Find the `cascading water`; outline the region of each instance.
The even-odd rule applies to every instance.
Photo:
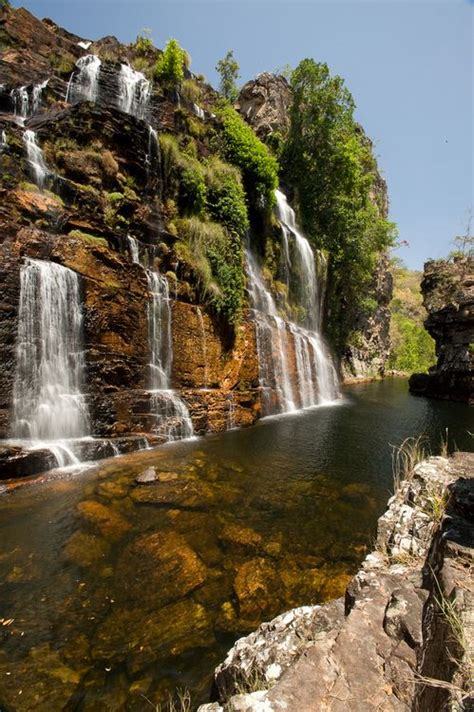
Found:
[[[131,236],[127,236],[132,261],[142,265],[146,273],[150,295],[147,312],[149,347],[150,355],[148,385],[151,396],[151,410],[156,419],[154,432],[169,441],[193,437],[193,425],[186,405],[171,388],[170,380],[173,357],[171,325],[171,303],[168,283],[165,277],[155,270],[148,267],[148,255],[141,257],[138,241]]]
[[[28,115],[29,111],[29,98],[27,88],[25,85],[20,87],[12,90],[10,95],[11,95],[13,102],[13,114],[21,119],[25,119]]]
[[[66,102],[75,103],[81,101],[96,101],[98,96],[98,84],[101,65],[101,60],[96,55],[90,54],[79,58],[76,64],[76,69],[71,76],[68,85],[66,95]]]
[[[37,186],[41,189],[43,189],[49,176],[51,175],[49,170],[44,160],[42,149],[38,146],[35,132],[31,130],[26,130],[23,135],[23,140],[26,152],[27,159],[32,173],[33,178]]]
[[[194,103],[193,106],[193,110],[196,116],[200,119],[204,121],[206,119],[206,115],[204,110],[198,105]]]
[[[322,300],[323,294],[316,269],[314,254],[307,240],[297,229],[294,213],[282,192],[276,190],[277,214],[282,230],[282,272],[288,291],[299,313],[303,313],[302,323],[285,322],[279,314],[274,299],[264,284],[261,272],[252,254],[248,251],[247,258],[250,299],[255,318],[260,380],[264,413],[268,415],[276,409],[271,400],[272,389],[276,392],[277,399],[276,410],[280,412],[290,412],[299,407],[306,408],[314,405],[333,402],[340,397],[337,375],[329,350],[321,334]],[[292,383],[288,368],[292,354],[290,342],[293,348],[297,382]],[[295,273],[298,278],[297,290],[293,289],[292,277]]]
[[[32,114],[35,115],[38,111],[41,105],[41,98],[42,92],[46,87],[50,79],[46,79],[45,81],[40,84],[33,87],[32,94]]]
[[[5,131],[6,130],[2,130],[0,136],[0,152],[1,152],[7,147],[8,143],[7,135]]]
[[[41,105],[41,98],[42,92],[46,87],[50,79],[47,79],[40,84],[32,86],[31,95],[31,101],[27,85],[11,90],[11,95],[13,102],[13,113],[20,119],[21,123],[29,116],[37,113]]]
[[[82,338],[83,319],[78,275],[70,269],[48,261],[27,259],[21,270],[16,365],[13,394],[13,437],[26,440],[31,448],[46,447],[52,451],[60,466],[78,463],[68,439],[85,437],[89,432],[89,421],[88,410],[82,393],[85,371]]]
[[[126,113],[131,114],[139,118],[144,118],[147,107],[150,94],[150,83],[142,73],[134,70],[127,64],[122,64],[119,76],[119,85],[118,108]]]

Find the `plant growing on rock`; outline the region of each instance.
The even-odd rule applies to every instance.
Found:
[[[189,56],[183,48],[181,48],[177,40],[172,38],[168,41],[164,50],[161,56],[158,60],[154,68],[154,78],[169,88],[176,88],[180,87],[184,79],[184,69],[190,63]]]
[[[225,159],[240,168],[248,200],[256,208],[270,208],[274,202],[274,192],[278,185],[278,162],[268,149],[257,137],[250,127],[231,106],[224,104],[216,107],[215,111],[222,124],[222,134],[218,140],[219,149]]]
[[[176,246],[178,255],[192,268],[197,279],[202,297],[212,306],[216,313],[222,316],[230,325],[235,326],[239,321],[242,308],[244,279],[242,267],[242,247],[240,239],[218,224],[193,217],[177,221],[177,228],[180,239]]]
[[[216,70],[221,77],[219,87],[220,91],[228,101],[233,102],[238,98],[238,92],[236,82],[239,77],[239,65],[233,55],[233,51],[231,50],[227,52],[224,58],[218,61],[216,66]]]

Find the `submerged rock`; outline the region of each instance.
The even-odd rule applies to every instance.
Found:
[[[135,479],[137,484],[147,484],[153,482],[155,482],[158,478],[156,471],[154,467],[149,467],[138,475]]]
[[[203,584],[207,577],[207,568],[183,536],[173,531],[161,531],[140,537],[127,546],[117,563],[116,572],[117,589],[121,591],[121,597],[132,602],[141,601],[144,607],[158,607],[185,596]],[[148,583],[144,589],[144,582]]]
[[[159,610],[145,615],[142,608],[114,610],[99,628],[92,650],[93,659],[112,666],[126,661],[128,672],[133,675],[148,667],[152,663],[157,663],[172,656],[177,656],[193,648],[204,648],[212,645],[214,639],[209,619],[204,607],[189,600],[169,605]]]
[[[213,503],[214,495],[212,488],[208,484],[195,480],[183,479],[176,481],[158,481],[153,483],[149,483],[149,486],[138,487],[133,490],[130,495],[133,501],[140,504],[149,504],[165,508],[202,509],[206,508]]]
[[[93,500],[87,500],[78,504],[77,509],[82,519],[102,534],[107,539],[118,539],[130,529],[130,525],[123,516],[113,509]]]

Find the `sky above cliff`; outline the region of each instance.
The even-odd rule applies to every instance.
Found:
[[[381,170],[388,183],[391,207],[390,218],[398,223],[400,238],[410,244],[395,251],[411,268],[420,269],[427,258],[445,256],[453,247],[452,238],[465,232],[473,202],[473,0],[342,0],[301,2],[292,0],[95,0],[12,0],[15,7],[23,6],[39,17],[49,17],[68,30],[89,39],[113,34],[122,42],[131,42],[143,28],[150,28],[155,45],[162,48],[169,37],[176,37],[192,56],[192,70],[204,74],[215,87],[219,83],[214,64],[231,48],[241,67],[241,84],[265,70],[273,71],[286,65],[296,66],[302,58],[309,57],[328,63],[332,72],[343,76],[357,103],[356,116],[374,142]]]

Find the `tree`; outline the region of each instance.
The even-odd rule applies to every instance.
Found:
[[[154,75],[156,79],[165,85],[174,88],[179,87],[183,81],[184,77],[184,69],[187,65],[189,60],[186,52],[179,44],[175,38],[168,41],[164,50],[161,56],[157,62],[154,69]]]
[[[231,102],[233,102],[237,99],[238,93],[236,81],[239,77],[239,65],[233,55],[233,51],[229,50],[223,59],[219,60],[216,66],[216,69],[221,78],[220,83],[220,90],[224,97]]]
[[[355,105],[352,97],[340,76],[331,76],[327,65],[305,58],[292,73],[291,80],[293,99],[290,115],[291,121],[289,133],[282,156],[284,177],[288,183],[296,188],[302,226],[316,248],[323,248],[330,253],[330,281],[328,298],[330,315],[328,329],[334,345],[340,353],[347,342],[348,335],[359,314],[371,311],[375,303],[371,296],[377,264],[381,252],[392,243],[394,235],[394,226],[387,222],[378,203],[378,174],[371,143],[353,117]]]

